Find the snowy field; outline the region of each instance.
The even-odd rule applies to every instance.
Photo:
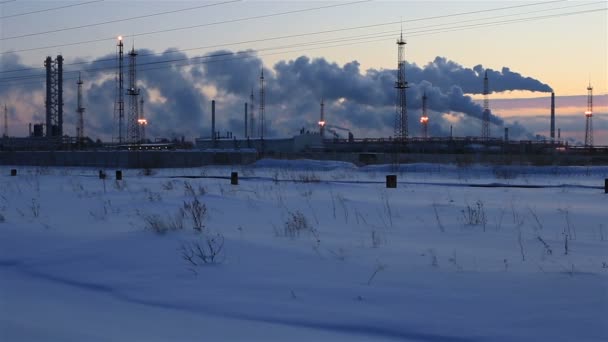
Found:
[[[114,181],[114,170],[108,170],[108,180],[99,180],[97,169],[69,168],[18,168],[18,177],[9,177],[11,167],[0,167],[0,341],[531,341],[608,341],[608,195],[602,190],[608,167],[508,167],[411,164],[397,169],[398,189],[385,189],[385,176],[391,172],[391,166],[354,167],[351,163],[262,160],[253,166],[155,170],[147,176],[143,170],[123,170],[123,181]],[[239,172],[239,186],[230,185],[230,171]]]

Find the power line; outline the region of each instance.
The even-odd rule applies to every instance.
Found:
[[[1,5],[12,2],[14,2],[17,0],[7,0],[5,1],[1,1],[0,4]]]
[[[263,51],[314,45],[365,39],[384,37],[393,37],[397,31],[384,31],[386,32],[372,33],[361,36],[362,35],[310,42],[296,44],[248,51],[222,53],[188,58],[181,58],[144,63],[140,63],[141,66],[188,61],[233,55],[238,54],[253,54],[259,51]],[[473,28],[503,25],[505,24],[553,18],[608,10],[605,8],[597,9],[583,11],[562,13],[549,15],[515,19],[496,22],[474,24],[425,30],[410,31],[407,36],[411,37],[422,36],[432,34],[457,31]],[[36,75],[18,76],[0,79],[0,82],[12,81],[44,77],[44,74]],[[114,69],[114,66],[85,69],[79,71],[86,72],[102,71]],[[68,71],[65,73],[74,73],[78,71]],[[430,25],[429,27],[433,27],[438,25]],[[368,42],[379,41],[379,40],[368,41]],[[481,20],[488,20],[486,18]]]
[[[68,8],[74,7],[81,6],[94,3],[102,2],[105,0],[94,0],[92,1],[84,2],[80,3],[67,5],[51,8],[33,11],[16,14],[8,15],[0,17],[0,20],[5,19],[22,16],[46,12]]]
[[[357,1],[349,3],[299,10],[272,14],[254,17],[249,17],[225,21],[192,26],[175,28],[163,30],[145,32],[123,37],[132,37],[155,34],[197,28],[201,27],[235,22],[288,14],[327,8],[331,7],[351,5],[371,0]],[[525,7],[543,5],[566,1],[564,0],[559,0],[555,1],[547,1],[521,5],[509,6],[497,8],[474,11],[456,13],[445,15],[419,18],[407,20],[406,22],[412,22],[458,16],[495,11]],[[102,38],[76,42],[52,45],[41,47],[23,49],[4,52],[0,52],[0,55],[8,53],[25,52],[52,48],[72,46],[106,41],[115,40],[115,37]],[[403,21],[396,21],[377,24],[366,25],[353,28],[341,29],[346,30],[358,28],[365,28],[395,24],[399,24]],[[341,31],[340,30],[332,30],[334,31]]]
[[[114,23],[133,20],[163,15],[192,10],[197,9],[210,7],[232,3],[236,2],[240,2],[242,0],[231,0],[217,3],[203,5],[187,8],[177,10],[167,11],[145,15],[119,19],[96,23],[82,25],[52,30],[40,32],[26,34],[15,36],[8,37],[4,37],[0,38],[0,41],[5,40],[10,40],[20,38],[29,37],[47,34],[52,33],[62,32],[79,29],[92,27],[104,25]]]
[[[180,49],[176,49],[166,52],[143,54],[138,57],[143,57],[155,55],[162,55],[194,50],[223,47],[227,46],[283,39],[337,32],[359,29],[391,25],[400,23],[402,22],[387,22],[382,23],[320,31],[289,35],[271,37],[235,42],[218,44],[199,47]],[[599,2],[539,10],[522,13],[507,14],[498,16],[467,20],[455,22],[419,27],[422,28],[451,25],[461,23],[474,21],[487,20],[505,17],[529,14],[583,6],[588,6],[604,2],[599,0]],[[427,17],[408,20],[407,22],[413,22],[435,18],[450,17],[475,13],[480,12],[485,12],[508,9],[557,2],[563,1],[552,1],[550,2],[543,2],[539,3],[489,9],[471,12],[465,12],[445,15],[441,16]],[[0,73],[5,73],[30,70],[43,69],[35,67],[17,69],[0,71]],[[63,64],[66,66],[90,63],[87,61]],[[98,59],[94,62],[113,61],[114,57],[109,59]],[[104,41],[110,39],[114,40],[116,38],[103,38]],[[23,51],[23,50],[12,51],[14,52]]]

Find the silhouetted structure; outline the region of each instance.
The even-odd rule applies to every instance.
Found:
[[[127,126],[127,141],[130,143],[140,143],[140,131],[138,103],[138,97],[141,91],[137,88],[136,69],[136,65],[137,53],[133,46],[129,56],[129,87],[127,90],[127,94],[129,97],[129,106]]]
[[[422,100],[422,115],[420,119],[420,122],[422,126],[422,137],[425,139],[429,138],[428,137],[428,124],[429,118],[427,114],[427,100],[426,91],[423,95]]]
[[[589,82],[587,89],[588,93],[587,104],[587,110],[585,113],[586,118],[585,139],[585,147],[592,147],[594,143],[593,134],[593,123],[592,119],[593,115],[593,88]]]
[[[79,78],[77,82],[77,107],[76,111],[78,116],[77,120],[76,134],[79,145],[83,142],[84,136],[84,118],[83,118],[85,110],[83,106],[83,102],[82,89],[83,82],[81,78],[79,72]]]
[[[63,57],[59,54],[56,59],[52,60],[50,56],[45,59],[46,77],[46,100],[45,104],[46,110],[46,138],[63,136],[63,76]]]
[[[406,90],[408,86],[405,76],[405,62],[404,47],[406,43],[403,38],[402,32],[400,37],[397,41],[398,51],[398,58],[397,79],[395,86],[397,93],[396,109],[394,133],[394,138],[404,142],[408,136],[408,124],[407,111]]]
[[[263,69],[261,72],[260,80],[259,111],[260,133],[260,138],[264,140],[265,130],[265,89],[264,78]]]
[[[122,38],[123,37],[119,36],[117,45],[118,49],[118,77],[117,109],[118,113],[114,115],[117,115],[118,135],[118,143],[121,144],[123,143],[124,109],[124,91],[123,68],[124,55],[123,52],[123,43]]]
[[[488,140],[490,136],[490,129],[489,125],[490,121],[489,96],[489,83],[487,73],[485,70],[484,81],[484,87],[483,91],[484,99],[483,104],[484,102],[484,108],[482,116],[482,129],[481,136],[482,140]]]

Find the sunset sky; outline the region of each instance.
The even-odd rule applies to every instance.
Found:
[[[406,59],[410,68],[412,88],[408,90],[411,136],[418,135],[419,98],[421,90],[437,92],[437,102],[432,104],[431,133],[438,135],[446,134],[449,121],[463,135],[475,135],[478,109],[472,108],[465,96],[470,95],[475,103],[482,98],[479,91],[466,85],[454,68],[467,73],[473,70],[489,69],[497,72],[489,87],[495,91],[491,96],[495,123],[507,127],[517,123],[526,129],[521,138],[548,134],[549,88],[556,92],[558,123],[563,135],[579,142],[583,137],[587,86],[590,81],[594,88],[594,122],[597,145],[608,145],[608,14],[606,1],[550,1],[546,2],[484,1],[220,1],[48,1],[0,0],[0,103],[11,107],[11,135],[27,134],[27,122],[39,121],[44,112],[44,102],[42,68],[44,57],[62,54],[66,60],[66,71],[86,71],[101,65],[106,71],[84,72],[87,132],[93,137],[112,138],[113,61],[98,61],[115,57],[117,36],[124,35],[126,48],[140,49],[140,82],[148,107],[152,134],[158,136],[177,135],[204,136],[208,128],[208,100],[216,98],[220,110],[231,114],[219,119],[225,130],[240,132],[242,102],[247,101],[251,87],[257,94],[257,76],[262,64],[269,74],[268,107],[273,133],[278,136],[293,135],[299,127],[316,121],[319,97],[328,98],[328,120],[352,130],[356,136],[384,136],[392,134],[393,93],[387,76],[397,67],[396,41],[402,26],[406,41]],[[75,73],[65,73],[66,133],[73,130]],[[216,55],[221,50],[223,58],[197,58],[190,66],[174,68],[181,63],[161,63],[166,60]],[[227,53],[257,49],[254,55],[226,57]],[[145,72],[151,61],[159,62],[156,70]],[[151,55],[168,49],[181,50],[167,55]],[[502,135],[502,126],[492,128],[494,136]],[[41,68],[37,70],[10,71],[28,67]],[[430,75],[431,71],[439,69],[445,74]],[[463,92],[451,89],[452,84]]]

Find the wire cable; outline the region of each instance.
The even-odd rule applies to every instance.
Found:
[[[139,19],[146,18],[175,13],[194,10],[196,9],[212,7],[220,5],[228,4],[243,1],[241,0],[231,0],[217,3],[201,5],[182,9],[167,11],[156,13],[126,18],[119,19],[96,23],[82,25],[52,30],[40,32],[26,34],[15,36],[8,37],[4,37],[0,38],[0,41],[5,40],[10,40],[20,38],[29,37],[53,33],[62,32],[79,29],[92,27]]]
[[[358,29],[385,26],[402,23],[400,22],[386,22],[374,24],[313,32],[264,38],[235,42],[218,44],[199,47],[180,49],[156,53],[142,54],[138,57],[143,57],[155,55],[164,55],[186,51],[190,51],[202,49],[215,48],[241,44],[283,39],[322,34],[339,32]],[[547,11],[551,11],[576,7],[594,5],[594,4],[603,3],[603,0],[598,2],[590,3],[539,10],[522,13],[518,13],[475,19],[467,20],[449,23],[431,25],[422,27],[423,28],[438,26],[443,26],[467,22],[485,20],[513,16],[529,14]],[[443,17],[452,17],[458,15],[472,14],[472,11],[441,16],[419,18],[406,21],[412,22],[434,18]],[[0,73],[5,73],[38,69],[43,69],[39,67],[31,67],[18,69],[0,71]],[[87,61],[64,64],[64,66],[90,63]],[[16,52],[55,47],[55,46],[22,50],[11,51],[12,53]],[[114,60],[114,58],[109,59],[102,59],[94,60],[97,62],[108,60]],[[529,4],[524,6],[529,6],[548,3],[542,2],[543,3]],[[515,8],[522,7],[523,5],[507,7],[506,8]],[[502,8],[492,9],[492,11],[505,9],[503,6]],[[482,10],[481,12],[487,12],[491,10]],[[563,1],[551,1],[550,3]],[[113,40],[116,38],[108,38]],[[72,43],[76,45],[79,43]],[[107,40],[106,38],[101,40]]]
[[[102,2],[105,0],[95,0],[91,1],[85,2],[80,3],[67,5],[39,10],[21,13],[3,16],[0,17],[0,20],[5,19],[23,16],[27,15],[40,13],[53,11],[63,9],[69,8],[86,5],[94,3]]]
[[[538,20],[589,13],[608,10],[607,8],[571,12],[549,15],[514,19],[495,22],[456,26],[444,28],[438,28],[426,30],[406,31],[408,37],[413,37],[439,33],[458,31],[465,29],[494,26],[523,22],[527,21]],[[312,42],[307,42],[298,44],[246,51],[237,53],[256,53],[254,52],[276,49],[281,49],[290,47],[316,45],[331,42],[340,42],[364,39],[394,36],[399,31],[383,31],[385,32],[372,33],[364,35],[337,38]],[[227,53],[222,53],[202,56],[185,58],[181,58],[159,61],[138,63],[139,66],[151,65],[167,63],[172,63],[184,61],[191,61],[199,59],[225,56],[235,54],[232,51]],[[4,78],[0,79],[1,82],[46,77],[43,73],[38,75],[19,76]],[[77,71],[66,71],[66,73],[71,73],[80,71],[89,72],[114,69],[115,66],[102,67],[91,69],[85,69]],[[113,61],[116,59],[112,58],[104,61]],[[93,62],[99,62],[105,60],[97,60]],[[430,25],[429,28],[438,25]]]

